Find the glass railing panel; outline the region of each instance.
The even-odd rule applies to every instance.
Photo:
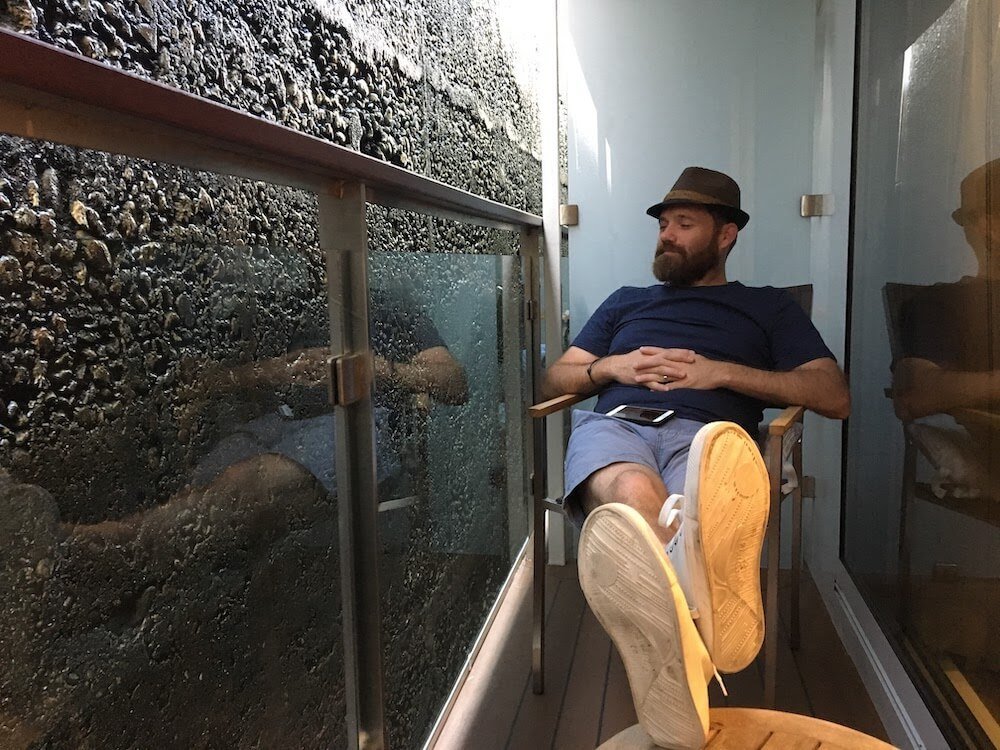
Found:
[[[903,10],[865,1],[861,7],[857,179],[855,209],[850,367],[853,405],[849,428],[843,559],[954,747],[1000,746],[1000,642],[995,636],[1000,607],[1000,391],[996,387],[1000,362],[1000,265],[994,251],[1000,238],[1000,89],[1000,59],[992,32],[1000,21],[1000,2],[959,0]]]
[[[519,239],[515,233],[459,225],[398,211],[371,208],[370,213],[370,324],[376,376],[374,403],[380,504],[382,615],[387,736],[392,747],[420,747],[447,698],[527,535],[527,520],[523,431],[526,391],[520,258],[514,254]]]
[[[0,135],[0,443],[0,747],[339,747],[344,742],[344,692],[332,422],[324,367],[329,341],[325,264],[318,243],[316,197],[290,188]]]

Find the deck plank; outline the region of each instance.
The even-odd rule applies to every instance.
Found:
[[[819,593],[808,574],[804,572],[802,589],[801,642],[799,650],[794,654],[804,689],[809,698],[813,716],[847,726],[888,742],[888,735],[860,677],[849,657],[823,604]]]
[[[575,580],[557,576],[548,581],[549,588],[554,589],[554,598],[546,619],[546,660],[545,693],[537,696],[532,692],[530,679],[526,684],[518,711],[510,731],[507,746],[511,750],[550,747],[553,741],[563,700],[574,658],[579,631],[586,603],[581,590]]]
[[[462,750],[474,737],[479,750],[503,750],[530,678],[531,662],[530,642],[517,644],[503,643],[497,646],[491,644],[488,649],[500,648],[501,654],[487,654],[472,665],[466,686],[471,691],[479,692],[480,696],[473,700],[474,705],[459,704],[453,712],[452,717],[438,742],[437,750]],[[510,616],[509,632],[516,640],[531,631],[532,612],[530,590],[530,575],[524,575],[522,580],[517,580],[510,595],[515,607]],[[481,710],[481,700],[489,700],[490,710]]]
[[[618,654],[587,607],[572,564],[561,568],[549,568],[547,595],[547,622],[546,695],[536,696],[530,690],[530,596],[525,596],[499,660],[504,666],[494,670],[488,698],[478,710],[485,715],[461,718],[476,729],[465,736],[476,738],[476,750],[529,749],[575,750],[595,747],[637,722],[624,667]],[[864,687],[838,637],[808,572],[803,573],[802,647],[794,653],[787,646],[788,594],[782,589],[777,708],[829,720],[886,740],[887,734]],[[709,688],[712,707],[763,707],[762,655],[741,673],[723,676],[731,696],[725,700],[716,686]],[[728,747],[722,732],[708,747]]]
[[[762,671],[759,662],[763,657],[759,657],[746,668],[739,672],[721,675],[730,696],[725,697],[717,683],[713,681],[709,688],[709,698],[710,706],[717,707],[763,707],[763,690]]]
[[[617,650],[613,648],[610,655],[601,721],[599,741],[602,743],[637,722],[637,718],[627,678],[626,670]]]
[[[596,747],[598,743],[604,696],[604,685],[613,648],[611,641],[589,608],[585,608],[583,614],[574,661],[572,665],[561,713],[559,717],[552,750],[577,750]]]
[[[783,621],[779,625],[777,675],[775,695],[776,704],[781,710],[810,716],[814,715],[814,709],[804,685],[796,656],[789,646],[788,632]]]

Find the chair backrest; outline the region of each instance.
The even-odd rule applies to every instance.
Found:
[[[895,283],[889,282],[883,286],[883,302],[886,320],[886,326],[893,363],[904,357],[902,334],[902,313],[911,299],[926,287],[918,284]]]
[[[798,285],[783,287],[793,298],[811,319],[813,296],[813,284]],[[763,447],[767,439],[768,420],[760,425],[761,432],[758,436],[758,441]],[[778,405],[772,405],[767,408],[778,408]]]
[[[810,318],[812,313],[813,291],[813,284],[798,285],[785,287],[783,288],[790,293],[795,300]]]

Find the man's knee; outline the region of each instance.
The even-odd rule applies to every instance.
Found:
[[[661,481],[651,470],[636,466],[624,467],[613,479],[610,492],[614,502],[627,502],[629,498],[645,497],[649,495],[657,496],[661,494],[660,489]]]
[[[585,495],[585,506],[588,511],[598,505],[614,502],[632,505],[638,502],[647,502],[651,500],[662,500],[664,491],[662,482],[657,474],[647,467],[637,464],[620,463],[608,466],[596,472],[588,479]]]

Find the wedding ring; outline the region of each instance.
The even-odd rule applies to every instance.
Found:
[[[667,383],[669,380],[668,376],[664,375],[660,378],[661,383]]]

